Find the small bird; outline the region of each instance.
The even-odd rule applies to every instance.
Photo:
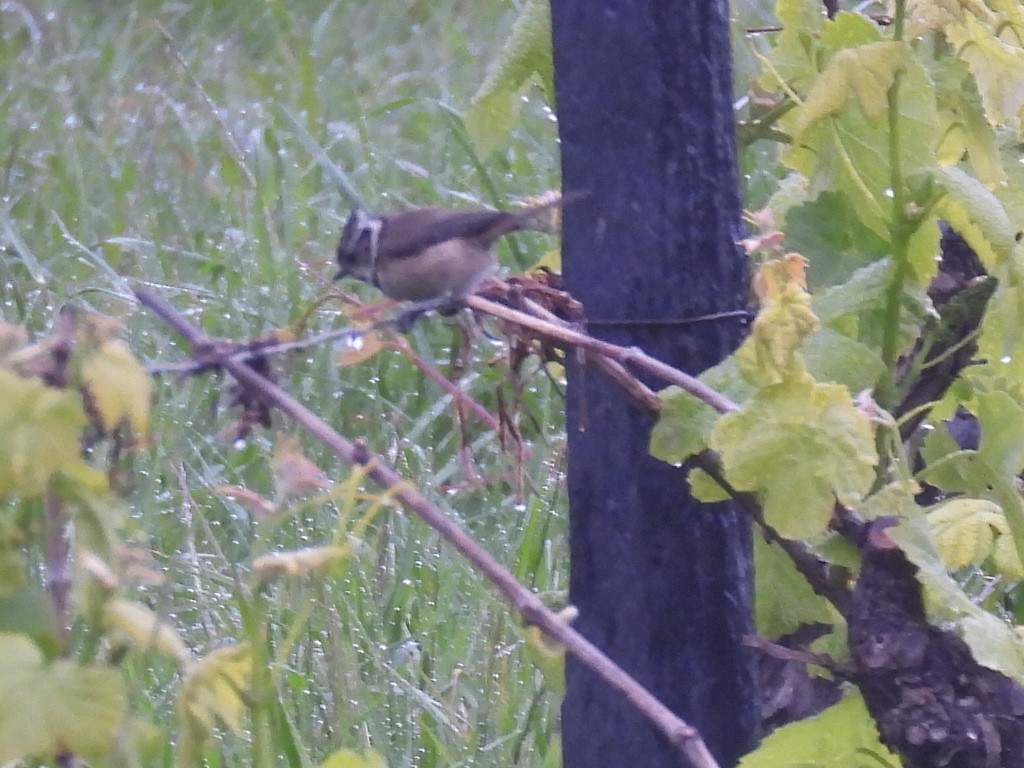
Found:
[[[453,210],[437,208],[419,208],[382,216],[374,216],[360,209],[353,210],[344,228],[337,250],[339,269],[335,279],[352,277],[374,285],[392,299],[436,306],[455,305],[495,272],[498,262],[492,247],[500,237],[519,230],[551,232],[557,229],[557,217],[552,210],[561,205],[561,198],[518,211],[488,210]]]

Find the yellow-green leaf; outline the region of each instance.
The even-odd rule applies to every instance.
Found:
[[[247,706],[243,697],[248,690],[252,673],[252,655],[246,644],[217,649],[189,667],[183,679],[178,701],[179,716],[188,729],[188,738],[198,743],[209,737],[218,721],[238,734],[242,727],[242,717]],[[185,747],[191,751],[198,745],[192,742]]]
[[[155,650],[172,658],[181,663],[187,662],[191,656],[189,650],[174,628],[166,618],[160,616],[142,604],[121,599],[109,600],[104,609],[103,620],[104,627],[109,631],[119,633],[127,638],[137,647],[143,650]]]
[[[117,340],[107,340],[82,362],[82,378],[100,418],[104,430],[111,432],[124,420],[137,434],[144,434],[148,429],[149,410],[151,398],[151,382],[143,367],[123,342]]]
[[[934,179],[947,193],[937,204],[937,213],[951,225],[967,242],[978,255],[985,267],[992,272],[1007,261],[1018,245],[1016,241],[1017,228],[1012,223],[999,199],[975,178],[956,167],[936,169]]]
[[[886,533],[904,552],[908,558],[918,569],[916,576],[923,587],[929,621],[934,624],[955,621],[958,633],[970,647],[975,658],[980,664],[997,670],[1017,680],[1024,680],[1024,644],[1008,624],[972,602],[957,583],[950,577],[943,562],[935,548],[931,535],[931,529],[923,513],[913,505],[908,505],[898,526],[887,529]]]
[[[726,479],[738,490],[757,493],[761,499],[767,522],[788,538],[806,538],[822,532],[830,519],[835,499],[855,507],[869,490],[874,480],[874,468],[878,460],[869,419],[854,407],[847,389],[839,385],[818,383],[808,376],[764,388],[738,411],[724,416],[712,431],[710,446],[721,453]]]
[[[725,501],[730,498],[729,493],[705,471],[700,468],[693,468],[689,473],[687,478],[691,494],[694,498],[706,503],[713,503]]]
[[[739,768],[866,768],[899,768],[901,761],[879,742],[877,729],[859,694],[853,690],[839,702],[816,716],[783,726],[767,737],[759,748],[741,759]]]
[[[948,569],[953,570],[980,563],[992,554],[995,540],[993,521],[1001,521],[1005,527],[1001,509],[993,502],[981,499],[957,498],[938,505],[928,512],[927,517],[937,549]]]
[[[831,60],[808,94],[799,114],[794,138],[799,141],[810,126],[845,109],[849,98],[854,98],[870,123],[880,119],[887,109],[888,90],[894,82],[896,73],[906,68],[911,60],[911,50],[907,45],[897,42],[878,42],[839,51]]]
[[[975,82],[962,61],[958,59],[940,58],[930,64],[929,70],[935,82],[937,105],[940,123],[939,134],[942,139],[935,152],[940,165],[956,166],[966,151],[969,163],[979,179],[988,189],[994,189],[1007,182],[1007,175],[1003,167],[995,132],[987,120]]]
[[[889,148],[890,119],[885,110],[878,112],[880,105],[888,105],[888,87],[881,89],[890,77],[900,72],[896,122],[899,134],[898,149],[902,178],[909,181],[934,166],[937,122],[934,90],[926,73],[905,47],[895,43],[874,43],[861,48],[841,51],[829,64],[830,71],[836,58],[850,67],[859,56],[867,57],[875,67],[862,74],[844,73],[837,68],[829,80],[819,79],[814,88],[819,93],[795,111],[793,119],[798,137],[784,154],[784,163],[810,180],[812,194],[817,195],[827,190],[843,196],[850,211],[858,217],[863,225],[887,242],[891,237],[893,168]],[[831,88],[853,88],[853,96],[843,90],[841,99]],[[908,187],[904,192],[913,199],[914,191]]]
[[[964,10],[959,23],[951,24],[945,30],[947,39],[958,48],[958,54],[967,64],[977,84],[989,121],[995,125],[1008,122],[1017,123],[1024,107],[1024,51],[1019,44],[1005,42],[995,35],[992,29],[980,22],[972,12]]]
[[[816,0],[777,0],[775,7],[775,14],[785,29],[791,29],[795,31],[816,33],[820,31],[826,20],[825,10],[822,4]]]
[[[27,758],[52,759],[56,754],[67,751],[89,760],[100,760],[110,752],[125,716],[126,705],[122,679],[115,669],[85,666],[62,660],[48,665],[37,647],[23,635],[0,634],[0,763],[15,762]]]
[[[0,370],[0,450],[0,497],[11,494],[36,496],[42,493],[52,476],[66,467],[80,464],[80,434],[87,421],[77,392],[50,387],[38,380],[19,377],[8,370]]]
[[[769,543],[761,536],[755,536],[754,541],[754,560],[756,580],[755,599],[755,613],[757,633],[773,640],[796,630],[802,625],[816,622],[835,623],[836,617],[825,599],[814,592],[807,580],[796,568],[792,560],[778,545]]]

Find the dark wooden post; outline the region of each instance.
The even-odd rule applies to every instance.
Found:
[[[570,292],[584,302],[592,333],[615,343],[638,346],[665,361],[695,373],[721,360],[742,337],[741,321],[727,320],[685,325],[678,320],[744,306],[747,282],[745,260],[738,248],[741,209],[735,160],[727,3],[723,0],[552,0],[556,91],[566,193],[590,192],[565,208],[563,264]],[[687,493],[686,470],[662,464],[647,454],[652,416],[637,409],[596,370],[569,366],[569,481],[572,571],[569,598],[582,612],[576,626],[701,732],[715,756],[727,766],[756,744],[758,709],[751,658],[740,642],[752,629],[750,525],[731,505],[698,505]],[[680,758],[628,704],[579,665],[569,661],[563,715],[565,768],[604,766],[679,766]]]

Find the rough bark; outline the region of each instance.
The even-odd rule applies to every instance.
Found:
[[[591,333],[618,344],[635,345],[692,373],[718,362],[738,344],[744,329],[736,319],[687,324],[687,318],[745,306],[747,278],[744,258],[737,247],[741,211],[735,162],[727,4],[721,0],[552,0],[555,72],[565,194],[589,193],[565,207],[563,231],[563,263],[569,291],[583,302]],[[647,449],[652,416],[637,409],[599,372],[580,363],[569,365],[569,480],[572,570],[569,599],[582,612],[576,626],[699,730],[718,759],[727,766],[756,744],[758,709],[751,654],[740,642],[752,629],[749,523],[731,505],[700,505],[687,495],[686,468],[670,467],[651,458]],[[679,758],[629,706],[581,667],[569,661],[563,719],[566,768],[602,765],[679,766]]]

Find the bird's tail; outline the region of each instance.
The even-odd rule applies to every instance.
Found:
[[[523,210],[516,211],[518,228],[552,234],[557,234],[561,231],[562,215],[562,209],[565,204],[573,202],[587,193],[573,193],[564,197],[560,192],[552,190],[524,202],[522,206]]]

